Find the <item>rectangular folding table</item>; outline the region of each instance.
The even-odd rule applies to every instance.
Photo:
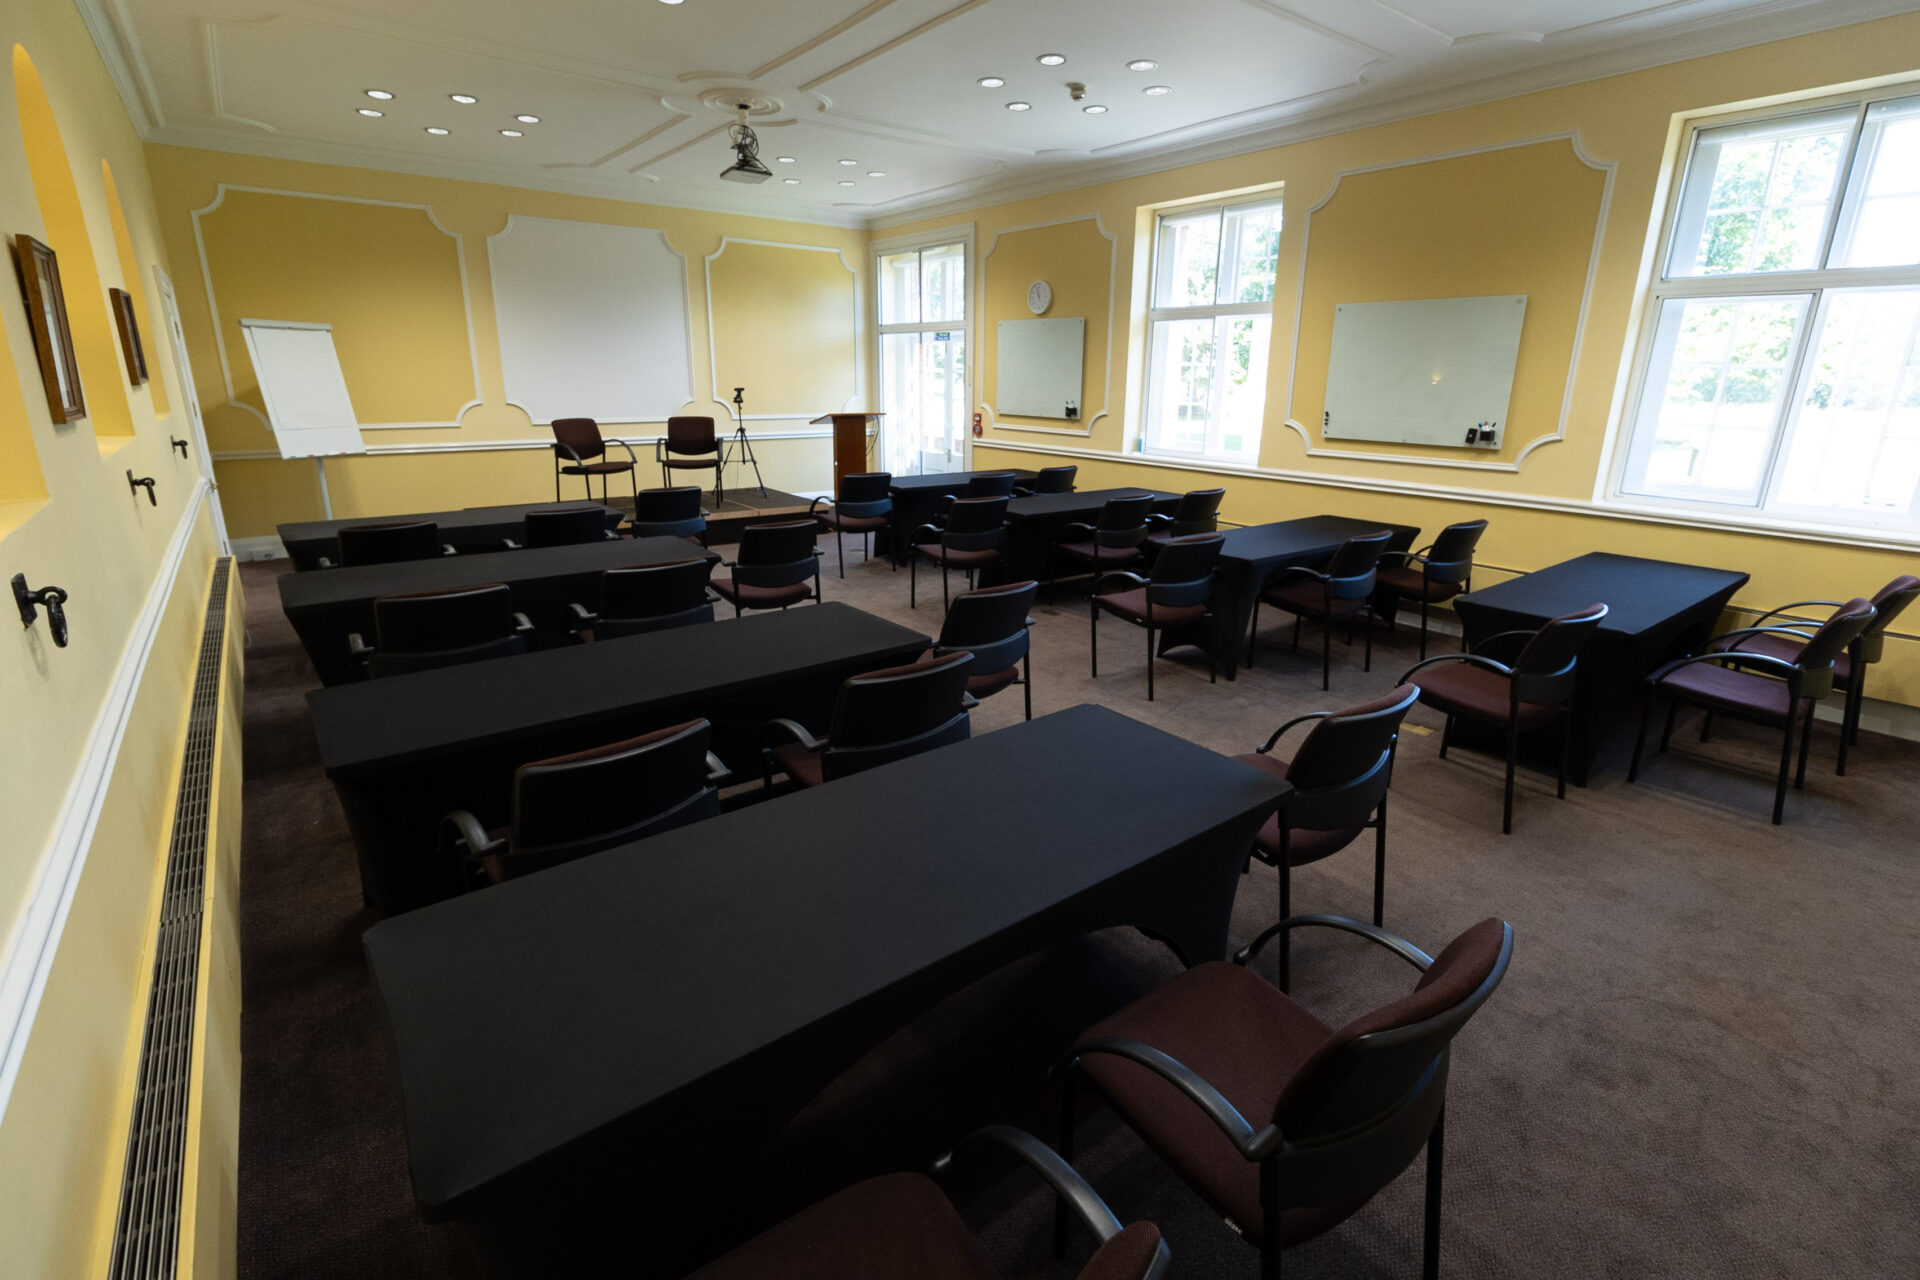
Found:
[[[607,528],[614,529],[625,516],[619,511],[600,502],[570,501],[478,507],[448,511],[362,517],[356,519],[291,522],[279,525],[277,531],[297,571],[318,569],[321,556],[339,564],[338,530],[345,525],[372,523],[410,523],[429,520],[438,524],[441,541],[463,552],[500,550],[505,539],[524,542],[524,519],[526,512],[591,507],[606,512]]]
[[[1177,507],[1182,495],[1139,488],[1115,488],[1018,497],[1009,502],[1007,517],[1009,536],[1000,569],[987,575],[993,581],[1047,580],[1051,544],[1059,537],[1064,526],[1078,522],[1091,524],[1097,521],[1106,502],[1112,498],[1147,493],[1153,497],[1152,511],[1169,515]],[[1069,573],[1084,573],[1085,565],[1062,562],[1061,569]]]
[[[1013,471],[1016,485],[1030,484],[1038,474],[1030,470],[1000,468],[988,470],[894,476],[890,482],[889,495],[893,503],[886,546],[876,547],[902,560],[908,534],[920,525],[929,522],[941,497],[963,495],[974,476]]]

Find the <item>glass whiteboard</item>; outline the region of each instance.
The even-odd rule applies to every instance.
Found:
[[[1336,305],[1322,434],[1325,439],[1354,439],[1462,447],[1497,448],[1506,438],[1508,412],[1527,300],[1526,294]]]

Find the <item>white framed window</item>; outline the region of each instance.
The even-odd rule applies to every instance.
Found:
[[[969,334],[969,266],[972,249],[971,227],[875,245],[876,319],[881,408],[882,469],[900,475],[959,470],[966,468],[970,398]]]
[[[1280,201],[1268,200],[1162,211],[1156,221],[1150,285],[1142,452],[1249,463],[1258,460],[1273,318],[1275,269],[1282,218]]]
[[[1667,229],[1640,352],[1616,491],[1624,499],[1692,503],[1794,523],[1862,526],[1920,533],[1920,97],[1865,98],[1695,130]]]

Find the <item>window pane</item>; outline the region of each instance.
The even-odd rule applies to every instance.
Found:
[[[1828,297],[1826,315],[1776,494],[1777,503],[1856,516],[1906,518],[1920,482],[1920,289],[1834,291]]]
[[[965,318],[965,247],[964,242],[927,249],[922,252],[922,295],[924,302],[923,321],[960,323]]]
[[[1875,104],[1868,110],[1855,165],[1848,222],[1851,230],[1834,255],[1834,265],[1857,267],[1899,266],[1920,263],[1920,98]]]
[[[1216,208],[1204,214],[1161,220],[1155,277],[1155,306],[1169,307],[1210,305],[1214,304],[1218,266],[1221,214]]]
[[[1222,406],[1219,439],[1211,453],[1251,460],[1257,457],[1262,425],[1272,324],[1269,316],[1222,318],[1218,323],[1221,331],[1216,339],[1223,356]]]
[[[1227,251],[1221,267],[1222,282],[1216,301],[1223,304],[1272,301],[1282,212],[1278,205],[1229,207],[1224,216],[1224,232]]]
[[[1772,448],[1779,407],[1789,385],[1788,366],[1810,294],[1748,298],[1669,300],[1663,307],[1638,420],[1636,459],[1627,482],[1633,492],[1730,502],[1757,503]]]
[[[880,335],[882,400],[885,417],[882,434],[886,444],[882,469],[901,474],[957,469],[964,444],[967,415],[964,329]]]
[[[880,324],[911,323],[920,321],[920,267],[918,250],[881,257],[879,265],[879,320]]]
[[[1207,319],[1157,321],[1153,326],[1149,357],[1149,402],[1147,406],[1145,442],[1147,449],[1200,454],[1205,447],[1212,414],[1215,322]]]
[[[1849,110],[1700,132],[1696,138],[1669,268],[1669,276],[1729,275],[1819,268],[1825,227],[1854,117]]]

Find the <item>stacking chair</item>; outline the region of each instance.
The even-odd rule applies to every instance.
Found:
[[[964,569],[971,590],[978,570],[998,560],[1008,536],[1005,521],[1008,497],[965,498],[950,505],[944,525],[922,525],[910,535],[913,557],[910,563],[910,607],[917,607],[917,562],[921,556],[940,564],[942,572],[943,606],[949,603],[948,571],[953,568]]]
[[[1016,684],[1023,686],[1025,719],[1032,720],[1029,628],[1035,624],[1030,614],[1039,584],[1029,581],[962,593],[951,601],[935,646],[919,660],[926,664],[956,652],[970,652],[974,658],[965,690],[975,699],[983,699]]]
[[[1323,691],[1330,688],[1330,661],[1332,628],[1337,621],[1348,621],[1351,644],[1351,624],[1364,614],[1367,620],[1364,670],[1371,672],[1371,598],[1377,583],[1377,563],[1393,535],[1385,530],[1348,539],[1320,570],[1297,565],[1279,570],[1256,596],[1251,618],[1246,665],[1252,669],[1260,605],[1265,603],[1295,615],[1293,647],[1297,652],[1302,618],[1318,619],[1323,629]]]
[[[605,508],[591,507],[528,511],[524,519],[524,543],[505,540],[506,549],[512,549],[586,544],[618,540],[618,534],[608,526]]]
[[[1474,551],[1489,522],[1483,519],[1447,525],[1432,544],[1413,552],[1384,551],[1376,576],[1380,590],[1399,598],[1420,601],[1420,659],[1427,658],[1430,603],[1441,602],[1470,591]]]
[[[1146,629],[1147,643],[1147,680],[1149,701],[1154,700],[1155,632],[1171,626],[1203,625],[1212,617],[1208,607],[1214,571],[1224,540],[1218,533],[1197,535],[1167,542],[1147,578],[1125,570],[1101,574],[1092,587],[1090,597],[1090,673],[1097,679],[1098,619],[1104,611]],[[1217,666],[1210,635],[1205,645],[1209,661],[1210,683],[1217,682]]]
[[[863,535],[863,560],[870,559],[872,533],[888,526],[893,506],[889,491],[892,483],[890,472],[850,474],[841,478],[836,496],[830,506],[823,508],[826,498],[816,498],[809,506],[808,515],[834,531],[839,558],[839,576],[844,579],[844,533],[853,532]]]
[[[711,469],[714,474],[714,493],[717,501],[723,497],[722,476],[722,445],[716,434],[715,421],[711,416],[673,416],[668,419],[666,437],[656,440],[656,461],[662,467],[662,486],[672,486],[672,475],[685,470]]]
[[[813,786],[969,738],[969,710],[975,703],[965,689],[975,660],[970,653],[957,651],[927,662],[885,669],[852,677],[841,684],[827,738],[817,739],[803,726],[787,718],[771,722],[761,734],[766,786],[770,790],[777,770],[804,786]]]
[[[636,455],[626,441],[614,440],[628,455],[625,460],[608,459],[606,443],[594,418],[557,418],[550,424],[555,436],[556,502],[560,499],[561,476],[580,476],[586,486],[586,496],[591,500],[591,478],[597,474],[602,480],[601,502],[606,500],[608,475],[626,472],[637,499]]]
[[[352,661],[374,679],[523,653],[533,626],[526,616],[512,609],[510,588],[503,584],[484,585],[380,597],[374,600],[376,640],[370,647],[358,632],[347,637]]]
[[[1142,546],[1149,532],[1147,519],[1154,501],[1153,494],[1141,493],[1116,496],[1105,501],[1094,525],[1076,522],[1063,526],[1049,547],[1048,566],[1049,604],[1054,601],[1059,557],[1085,565],[1097,579],[1109,570],[1122,569],[1143,560]]]
[[[696,486],[657,488],[640,491],[636,497],[634,517],[630,523],[633,537],[665,536],[670,537],[697,538],[704,547],[707,543],[707,529],[706,512],[701,505],[701,490]]]
[[[710,561],[697,558],[683,561],[608,570],[602,573],[602,606],[597,615],[578,603],[569,604],[572,629],[577,638],[589,641],[612,639],[714,621],[714,594],[709,587]]]
[[[1252,856],[1279,870],[1279,920],[1291,918],[1291,869],[1326,858],[1346,848],[1368,828],[1374,831],[1375,876],[1372,924],[1383,926],[1388,789],[1399,728],[1421,690],[1406,684],[1377,699],[1342,711],[1308,713],[1283,723],[1255,752],[1233,757],[1291,783],[1296,789],[1283,810],[1269,818],[1256,837]],[[1311,721],[1313,726],[1290,761],[1273,758],[1272,751],[1289,729]],[[1290,939],[1282,933],[1278,969],[1280,990],[1289,990]]]
[[[688,1280],[952,1280],[1000,1280],[1000,1275],[934,1181],[919,1174],[895,1174],[866,1180],[808,1208],[697,1271]],[[1009,1148],[1050,1186],[1065,1212],[1071,1212],[1099,1242],[1097,1250],[1077,1274],[1078,1280],[1161,1280],[1167,1271],[1170,1256],[1157,1228],[1143,1221],[1123,1227],[1105,1203],[1069,1164],[1031,1135],[1003,1126],[991,1126],[962,1139],[962,1146],[988,1140]],[[936,1163],[936,1171],[950,1167],[951,1154]]]
[[[1444,1110],[1452,1041],[1497,988],[1510,965],[1514,939],[1510,924],[1490,918],[1462,932],[1433,960],[1405,940],[1371,925],[1336,916],[1310,915],[1284,920],[1260,935],[1250,954],[1271,937],[1303,927],[1331,927],[1367,937],[1424,972],[1412,992],[1335,1029],[1243,965],[1211,962],[1192,968],[1090,1029],[1063,1063],[1062,1156],[1073,1158],[1076,1086],[1084,1076],[1138,1134],[1250,1243],[1259,1247],[1262,1280],[1280,1280],[1282,1253],[1337,1226],[1398,1177],[1426,1147],[1424,1278],[1438,1276],[1444,1163]]]
[[[1874,620],[1875,608],[1863,597],[1845,602],[1812,633],[1777,627],[1744,628],[1713,639],[1706,652],[1667,663],[1647,676],[1648,695],[1628,779],[1636,782],[1642,759],[1645,736],[1659,695],[1669,702],[1659,750],[1666,751],[1678,707],[1682,702],[1782,730],[1782,746],[1771,823],[1781,825],[1797,720],[1800,724],[1800,752],[1793,786],[1803,788],[1815,705],[1833,690],[1835,665]],[[1727,643],[1766,633],[1780,633],[1802,642],[1792,659],[1752,651]]]
[[[348,567],[426,559],[455,554],[455,547],[441,542],[436,521],[378,522],[342,526],[337,533],[341,567]],[[329,557],[321,557],[317,564],[323,568],[336,567]]]
[[[938,525],[943,523],[950,509],[956,501],[998,497],[1013,497],[1015,490],[1016,476],[1013,471],[976,472],[970,476],[965,491],[961,495],[944,494],[936,500],[933,507],[932,522]]]
[[[1835,774],[1845,775],[1849,746],[1857,745],[1867,666],[1883,659],[1886,630],[1920,593],[1920,576],[1900,575],[1869,599],[1876,612],[1864,631],[1834,663],[1834,684],[1846,692],[1842,731]],[[1753,630],[1753,635],[1736,634],[1715,642],[1715,648],[1733,648],[1795,661],[1804,645],[1804,638],[1797,639],[1778,630]],[[1796,615],[1790,611],[1813,606],[1841,607],[1839,601],[1807,600],[1788,604],[1759,617],[1756,627],[1765,627],[1771,618],[1782,620],[1776,625],[1791,624],[1793,630],[1808,632],[1820,625],[1820,620]],[[1702,733],[1709,732],[1711,712]]]
[[[742,530],[735,560],[721,562],[732,571],[731,577],[713,579],[709,585],[723,598],[733,604],[736,618],[749,609],[783,609],[810,599],[820,601],[819,554],[815,542],[818,524],[811,518],[745,526]]]
[[[1578,655],[1609,612],[1607,605],[1597,603],[1551,620],[1536,631],[1508,631],[1485,638],[1476,652],[1442,655],[1417,663],[1401,676],[1399,684],[1410,685],[1418,673],[1419,700],[1447,716],[1438,754],[1444,759],[1456,719],[1462,717],[1503,728],[1507,738],[1502,833],[1511,835],[1515,769],[1520,733],[1561,721],[1561,739],[1556,796],[1564,800],[1572,721],[1571,699],[1574,693]],[[1494,653],[1514,653],[1509,665],[1490,656]]]
[[[1015,496],[1030,496],[1074,492],[1078,465],[1066,465],[1043,468],[1039,470],[1033,483],[1026,486],[1016,484],[1012,491]]]
[[[1218,526],[1218,511],[1225,492],[1224,487],[1186,492],[1171,515],[1150,513],[1146,518],[1149,529],[1144,549],[1150,557],[1171,540],[1217,531]]]
[[[719,814],[716,784],[728,771],[708,749],[712,725],[702,718],[602,747],[523,765],[514,773],[511,822],[506,828],[488,832],[473,813],[463,810],[446,815],[441,828],[442,847],[456,859],[466,885],[496,884]]]

